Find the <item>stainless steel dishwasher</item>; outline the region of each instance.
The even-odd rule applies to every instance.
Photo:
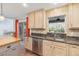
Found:
[[[33,38],[32,41],[32,51],[37,54],[40,55],[42,55],[42,39],[41,38],[31,37]]]
[[[37,54],[38,54],[38,40],[35,38],[33,38],[32,41],[33,42],[32,45],[32,51]]]
[[[33,34],[32,37],[32,51],[37,54],[40,55],[42,55],[43,51],[42,53],[43,50],[42,47],[43,49],[43,42],[44,36],[41,34]]]

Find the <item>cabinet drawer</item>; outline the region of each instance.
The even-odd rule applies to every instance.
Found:
[[[69,51],[68,55],[71,56],[79,56],[79,46],[73,45],[69,45]]]
[[[54,46],[62,47],[66,47],[67,45],[65,43],[55,42],[54,41]]]
[[[53,46],[44,46],[43,49],[43,55],[46,56],[53,56]]]
[[[66,56],[67,54],[67,52],[66,48],[56,47],[54,47],[53,54],[55,56]]]
[[[43,40],[43,45],[47,46],[52,45],[53,45],[53,41]]]
[[[69,47],[78,48],[79,50],[79,46],[73,45],[69,45]]]

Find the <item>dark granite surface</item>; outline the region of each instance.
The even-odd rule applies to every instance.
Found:
[[[57,33],[49,33],[45,34],[35,33],[37,34],[33,33],[32,33],[31,37],[34,38],[40,38],[40,39],[53,41],[64,43],[70,44],[79,45],[79,37],[67,36],[65,35],[67,34]]]

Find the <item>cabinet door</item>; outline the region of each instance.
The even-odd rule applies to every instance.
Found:
[[[70,25],[69,27],[72,28],[79,28],[79,24],[78,26],[79,22],[79,4],[70,4],[69,7],[69,15],[68,15],[70,22],[69,21]]]
[[[44,47],[43,54],[45,56],[53,56],[53,50],[52,46],[44,46],[43,49]]]
[[[26,48],[32,51],[32,38],[29,37],[27,41],[26,43],[25,41],[25,48]]]
[[[44,20],[44,15],[43,10],[37,10],[39,11],[35,11],[35,28],[43,28]]]
[[[46,56],[52,56],[53,54],[53,42],[52,41],[44,40],[43,41],[43,55]]]
[[[55,15],[54,16],[55,12],[53,8],[52,10],[49,10],[45,13],[47,14],[47,18],[50,17],[54,17]]]
[[[71,45],[69,47],[69,53],[67,53],[71,56],[79,56],[79,46]]]
[[[55,56],[66,56],[67,54],[66,48],[58,47],[54,47],[53,54]]]
[[[29,24],[29,28],[34,28],[34,12],[32,12],[28,14]]]
[[[67,6],[64,6],[60,8],[57,8],[53,11],[55,12],[54,16],[66,15],[67,11]]]
[[[49,10],[47,12],[47,17],[52,17],[56,16],[65,15],[67,14],[68,7],[66,6],[62,6],[64,7],[53,8],[55,9]]]

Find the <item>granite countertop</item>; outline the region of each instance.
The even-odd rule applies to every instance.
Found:
[[[47,40],[59,42],[70,44],[79,45],[79,37],[72,37],[74,36],[70,37],[72,36],[67,36],[66,34],[58,33],[48,33],[44,35],[44,36],[40,34],[39,36],[39,34],[38,32],[39,37],[37,36],[34,37],[39,38],[41,37],[45,40]]]
[[[0,37],[0,47],[5,45],[10,44],[15,42],[20,41],[20,39],[13,37],[7,37],[3,36],[5,37]]]

